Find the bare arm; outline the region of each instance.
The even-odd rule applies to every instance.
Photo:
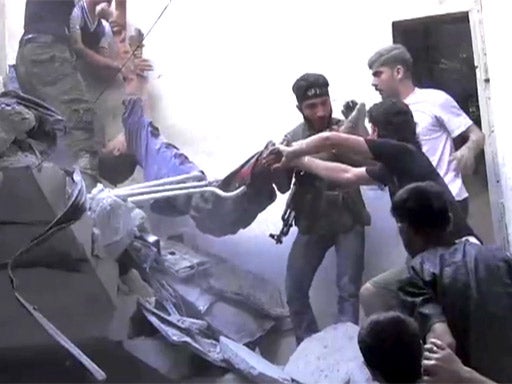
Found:
[[[80,24],[81,22],[81,14],[79,9],[77,7],[72,13],[70,20],[70,45],[72,49],[78,57],[84,60],[94,67],[98,68],[102,75],[112,78],[120,71],[121,67],[118,63],[88,48],[83,44]]]
[[[292,163],[295,167],[302,170],[316,175],[324,179],[332,181],[339,184],[344,187],[349,188],[365,185],[377,184],[368,175],[365,168],[356,168],[343,164],[327,161],[325,161],[310,157],[301,157]]]
[[[369,160],[373,159],[372,155],[364,139],[360,137],[337,132],[323,132],[306,139],[295,142],[286,155],[289,159],[293,159],[304,156],[318,154],[317,153],[338,151],[348,155],[357,157],[363,160]]]
[[[481,131],[471,120],[465,113],[451,96],[441,91],[438,94],[439,98],[439,107],[437,116],[443,123],[453,140],[455,148],[459,149],[451,156],[456,162],[461,172],[465,174],[469,174],[473,172],[475,163],[475,156],[484,148],[485,140],[485,136]]]
[[[479,374],[479,373],[468,367],[464,367],[463,371],[461,373],[462,382],[466,383],[477,384],[495,384],[495,382]]]
[[[82,43],[81,34],[74,31],[70,36],[71,47],[77,56],[87,62],[91,65],[99,69],[103,73],[111,78],[118,74],[121,69],[121,66],[113,60],[110,59],[88,48]]]
[[[494,382],[468,367],[464,366],[462,362],[450,348],[438,339],[432,339],[425,345],[422,363],[423,372],[424,376],[423,381],[426,383],[471,383],[492,384]]]
[[[475,156],[484,148],[485,142],[485,136],[477,126],[473,124],[466,130],[459,135],[454,140],[454,145],[461,148],[454,153],[453,157],[457,162],[461,171],[465,174],[469,174],[473,172],[475,166],[474,161]]]

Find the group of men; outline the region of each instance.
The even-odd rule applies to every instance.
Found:
[[[340,132],[331,118],[332,111],[325,77],[318,74],[305,74],[295,82],[294,91],[305,121],[266,157],[265,165],[272,168],[278,178],[289,169],[295,172],[296,188],[303,188],[307,197],[296,208],[298,233],[288,259],[286,286],[288,303],[298,343],[318,330],[308,296],[313,277],[328,249],[335,245],[338,260],[339,320],[358,322],[357,303],[363,265],[364,231],[357,231],[368,223],[356,219],[363,217],[364,205],[357,205],[360,185],[387,185],[392,202],[391,213],[395,220],[408,258],[403,267],[391,270],[371,280],[360,289],[359,296],[368,321],[361,329],[360,347],[368,366],[380,382],[406,382],[450,380],[466,380],[507,382],[512,380],[512,328],[507,324],[512,308],[512,257],[500,247],[484,245],[468,223],[468,194],[464,187],[461,174],[473,171],[475,157],[483,148],[485,137],[449,95],[439,90],[416,88],[412,80],[412,58],[404,46],[392,45],[379,50],[368,60],[374,87],[384,98],[367,111],[372,133],[367,137]],[[419,328],[415,337],[405,336],[412,323]],[[344,215],[352,215],[352,225],[339,225]],[[325,202],[334,192],[339,194],[328,210]],[[357,236],[361,239],[356,248],[349,241]],[[306,228],[301,224],[310,218],[312,225]],[[449,359],[451,363],[442,365],[439,359]],[[415,317],[415,323],[401,313]],[[421,346],[423,338],[428,345]]]
[[[369,109],[368,116],[373,130],[369,138],[338,133],[342,121],[333,118],[327,79],[321,74],[304,74],[294,83],[293,90],[304,122],[286,135],[280,148],[286,159],[290,156],[299,156],[289,167],[275,168],[276,186],[284,193],[288,188],[295,169],[295,190],[292,204],[295,214],[298,233],[288,257],[286,284],[287,297],[298,343],[318,330],[309,300],[309,292],[313,278],[327,251],[334,246],[337,257],[338,310],[339,320],[359,323],[359,294],[364,266],[364,227],[370,225],[370,217],[358,186],[373,184],[388,186],[392,198],[402,187],[414,182],[432,180],[447,190],[454,207],[454,224],[452,231],[457,240],[470,236],[476,241],[477,237],[466,221],[468,213],[468,194],[463,184],[462,173],[470,173],[474,166],[474,157],[484,146],[484,136],[450,96],[443,91],[417,88],[412,81],[412,57],[402,45],[392,45],[379,51],[369,59],[369,65],[373,78],[372,84],[385,100]],[[372,280],[362,288],[360,296],[366,315],[396,307],[396,283],[407,272],[405,268],[393,270]],[[336,151],[331,160],[342,159],[346,164],[301,156],[332,151]]]
[[[434,377],[443,370],[435,363],[443,351],[453,350],[464,365],[494,380],[512,380],[511,364],[507,356],[512,349],[512,333],[506,323],[508,311],[512,306],[512,265],[510,256],[498,248],[484,246],[468,223],[468,196],[461,174],[473,172],[475,157],[484,147],[484,136],[452,98],[443,91],[415,87],[412,77],[413,61],[407,49],[400,45],[391,45],[376,52],[367,62],[373,78],[372,84],[384,99],[367,111],[372,133],[344,129],[343,121],[333,117],[328,81],[322,74],[306,73],[292,87],[303,121],[285,136],[282,142],[261,159],[261,166],[271,171],[274,184],[282,194],[295,185],[291,203],[298,232],[289,253],[286,272],[286,296],[298,344],[319,330],[309,299],[312,281],[328,250],[334,247],[337,259],[338,321],[358,323],[360,303],[370,320],[361,330],[360,346],[368,365],[383,382],[397,382],[380,362],[385,361],[390,339],[399,343],[407,338],[397,337],[401,330],[413,329],[409,320],[394,312],[384,317],[382,313],[399,310],[415,317],[417,329],[413,349],[426,338],[425,355],[412,352],[408,355],[412,360],[408,378],[424,375]],[[22,91],[43,100],[63,115],[69,129],[62,136],[55,160],[79,165],[90,189],[103,177],[115,184],[126,179],[137,165],[141,165],[152,179],[161,177],[163,168],[179,163],[181,172],[199,171],[176,147],[162,146],[153,125],[145,116],[142,94],[145,87],[144,73],[152,69],[150,63],[139,57],[126,67],[127,55],[126,36],[106,21],[113,19],[110,0],[26,0],[25,31],[20,41],[15,71]],[[359,187],[372,184],[387,186],[392,200],[392,213],[409,257],[403,267],[386,272],[362,286],[365,244],[365,228],[372,223]],[[87,84],[115,81],[124,78],[127,96],[136,96],[125,101],[125,132],[107,143],[95,116],[94,98]],[[153,148],[168,148],[159,164],[147,164],[146,154],[135,150],[151,140],[158,142]],[[430,371],[421,373],[421,358]],[[378,325],[390,330],[370,331]]]

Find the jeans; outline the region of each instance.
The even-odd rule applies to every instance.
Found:
[[[298,345],[306,338],[318,332],[319,328],[310,303],[309,294],[313,279],[327,252],[330,248],[335,247],[337,262],[337,274],[336,281],[338,292],[338,322],[349,322],[358,323],[359,315],[359,291],[361,287],[364,262],[365,230],[363,226],[357,226],[352,230],[345,233],[320,235],[310,234],[306,235],[299,233],[293,243],[288,259],[286,275],[286,290],[287,300],[297,342]]]

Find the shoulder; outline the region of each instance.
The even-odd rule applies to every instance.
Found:
[[[299,124],[294,128],[284,135],[283,141],[285,141],[291,143],[302,139],[306,137],[307,135],[307,127],[305,122],[303,122]]]
[[[423,100],[432,102],[437,101],[451,100],[452,99],[450,95],[444,91],[442,90],[430,88],[416,88],[415,93],[414,91],[414,96]]]
[[[446,92],[442,90],[436,89],[422,89],[424,99],[432,103],[441,107],[448,106],[458,106],[455,100]]]

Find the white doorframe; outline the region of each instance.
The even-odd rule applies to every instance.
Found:
[[[475,7],[469,11],[469,16],[470,26],[473,43],[474,58],[477,82],[479,104],[480,110],[482,129],[486,136],[485,154],[488,182],[489,195],[493,225],[494,232],[496,241],[506,249],[510,251],[510,241],[507,226],[507,205],[504,198],[504,167],[498,155],[494,125],[492,115],[492,110],[490,80],[487,62],[487,57],[483,24],[481,1],[478,0]]]

